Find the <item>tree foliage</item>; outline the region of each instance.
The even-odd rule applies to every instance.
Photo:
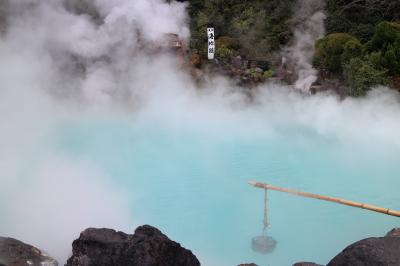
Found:
[[[400,84],[400,0],[325,0],[327,17],[325,22],[328,36],[317,41],[314,65],[324,72],[345,82],[350,86],[349,94],[355,96],[363,95],[371,86],[388,83],[391,79],[393,84]],[[204,58],[207,53],[207,43],[206,30],[207,26],[214,26],[217,44],[216,48],[217,58],[228,60],[239,55],[243,58],[253,60],[269,60],[270,56],[288,42],[292,36],[290,28],[296,23],[293,14],[296,0],[185,0],[189,2],[188,8],[190,18],[191,38],[190,47],[200,52]],[[263,73],[254,71],[249,71],[255,75],[267,78],[274,72]]]
[[[376,60],[379,67],[383,68],[388,70],[388,74],[392,76],[400,75],[400,24],[391,22],[380,22],[377,26],[374,34],[371,40],[366,43],[366,48],[368,52],[373,53],[379,54],[379,60]]]
[[[214,26],[217,39],[221,37],[229,37],[235,39],[238,45],[235,47],[224,47],[234,50],[235,54],[240,54],[249,58],[261,58],[272,51],[279,50],[282,45],[287,43],[291,36],[291,32],[289,27],[293,4],[293,0],[268,0],[270,1],[256,0],[190,0],[189,5],[190,25],[192,36],[190,46],[205,54],[206,48],[206,29],[208,25]]]
[[[348,34],[344,33],[334,33],[329,35],[324,38],[317,41],[316,46],[316,51],[314,60],[314,64],[320,68],[327,70],[334,73],[340,74],[342,71],[342,56],[347,58],[348,56],[354,57],[353,53],[356,53],[361,45],[358,40],[354,37]],[[343,53],[346,51],[346,54]]]
[[[328,16],[326,20],[327,33],[342,32],[354,35],[362,42],[369,40],[374,33],[375,25],[382,21],[400,21],[400,0],[327,0],[326,8]]]
[[[364,60],[360,58],[354,58],[345,66],[349,88],[348,94],[352,96],[362,96],[372,87],[378,85],[386,85],[388,82],[386,71],[377,69],[372,62],[368,60]]]
[[[363,44],[355,37],[345,33],[333,33],[317,41],[316,48],[316,53],[314,62],[317,67],[323,70],[328,71],[344,79],[350,87],[349,94],[355,96],[364,95],[369,88],[376,85],[384,85],[388,84],[388,80],[396,80],[400,73],[400,24],[392,22],[383,21],[377,24],[370,39]]]

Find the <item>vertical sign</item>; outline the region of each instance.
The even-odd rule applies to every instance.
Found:
[[[208,42],[208,59],[210,60],[214,59],[215,49],[215,41],[214,28],[207,28]]]

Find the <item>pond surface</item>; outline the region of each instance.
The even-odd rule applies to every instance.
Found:
[[[170,237],[193,251],[204,265],[235,265],[253,262],[259,265],[290,265],[298,261],[312,261],[325,264],[346,246],[354,241],[371,236],[380,236],[399,224],[397,218],[340,205],[294,196],[273,191],[269,192],[269,215],[271,227],[266,233],[278,242],[273,253],[265,255],[256,253],[251,249],[251,238],[261,235],[262,229],[264,191],[247,185],[247,181],[255,180],[275,185],[357,201],[400,210],[400,167],[400,149],[379,140],[358,143],[321,134],[309,127],[300,125],[279,125],[274,128],[262,126],[263,120],[254,121],[216,118],[211,122],[203,121],[197,124],[189,119],[174,121],[151,115],[142,117],[117,119],[84,119],[67,123],[60,128],[54,141],[54,150],[72,159],[83,157],[89,159],[112,179],[112,186],[123,188],[128,191],[129,213],[136,224],[150,224],[159,228]]]

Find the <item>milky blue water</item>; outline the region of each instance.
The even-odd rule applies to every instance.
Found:
[[[113,186],[128,189],[132,218],[139,224],[150,224],[159,228],[170,237],[193,251],[204,265],[234,265],[253,262],[259,265],[290,265],[298,261],[312,261],[323,264],[352,242],[370,236],[380,236],[399,224],[399,219],[367,211],[271,191],[269,195],[269,213],[272,226],[268,232],[278,243],[275,251],[267,256],[252,251],[250,242],[253,237],[261,234],[263,214],[263,191],[249,186],[247,180],[267,182],[275,185],[354,200],[400,210],[400,149],[375,143],[357,145],[322,136],[305,127],[280,128],[276,134],[243,135],[235,132],[235,125],[227,130],[199,130],[195,127],[171,127],[158,121],[127,119],[116,120],[100,119],[68,123],[59,129],[59,137],[53,142],[59,153],[72,158],[86,157],[90,159],[113,179]]]

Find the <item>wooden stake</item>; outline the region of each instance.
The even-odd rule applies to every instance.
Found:
[[[343,199],[337,198],[316,194],[309,193],[290,189],[283,188],[259,182],[252,181],[247,182],[252,186],[260,188],[273,190],[291,194],[304,197],[317,199],[332,202],[349,206],[364,209],[381,213],[393,216],[400,217],[400,211],[393,210],[372,205],[360,203]]]

